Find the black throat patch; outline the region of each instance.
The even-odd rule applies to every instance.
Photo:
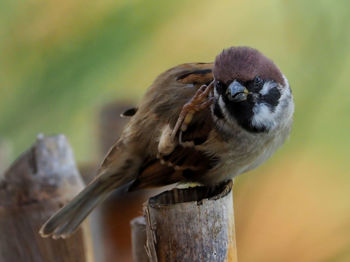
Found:
[[[252,121],[254,116],[253,107],[254,109],[255,104],[252,100],[248,98],[247,101],[235,103],[230,102],[227,98],[223,96],[223,99],[228,112],[235,118],[239,125],[249,132],[256,133],[261,133],[266,132],[268,131],[265,126],[261,126],[257,127],[252,125]]]

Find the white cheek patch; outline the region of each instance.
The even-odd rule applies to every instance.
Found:
[[[269,130],[273,129],[276,125],[276,119],[275,112],[273,112],[269,106],[263,103],[259,103],[254,106],[253,111],[252,126],[259,128],[264,128],[268,130]],[[276,87],[277,86],[275,82],[273,81],[269,81],[265,82],[262,88],[259,93],[263,96],[267,95],[270,91],[272,89]]]
[[[268,81],[267,83],[266,81],[259,93],[262,95],[267,95],[272,88],[276,87],[276,83],[272,81]]]
[[[292,95],[289,86],[288,81],[283,74],[285,84],[283,88],[279,88],[281,95],[278,105],[274,108],[273,112],[268,105],[262,103],[255,105],[253,109],[254,115],[252,121],[252,125],[258,127],[265,127],[268,131],[278,126],[282,126],[288,124],[291,120],[294,110],[294,105]],[[276,87],[276,83],[272,82],[266,82],[260,92],[261,95],[267,95],[271,89]]]
[[[254,115],[252,121],[252,125],[259,128],[264,127],[269,130],[270,129],[274,128],[276,124],[274,114],[266,104],[261,103],[254,106],[253,111]]]

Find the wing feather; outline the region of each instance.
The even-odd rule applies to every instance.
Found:
[[[196,146],[205,143],[213,127],[213,122],[208,108],[203,111],[196,113],[186,131],[181,133],[181,139],[183,143],[178,143],[174,146],[172,145],[162,145],[162,147],[173,149],[165,154],[157,152],[158,157],[152,157],[144,161],[136,180],[130,189],[132,190],[140,188],[159,186],[185,181],[190,182],[196,180],[196,176],[202,176],[211,168],[216,165],[218,159],[208,155]],[[172,86],[177,86],[177,93],[174,89],[174,95],[179,94],[182,101],[175,104],[169,104],[168,100],[160,101],[154,111],[156,118],[163,121],[172,128],[174,127],[178,116],[183,106],[195,93],[198,88],[204,84],[208,84],[213,80],[212,69],[212,64],[198,63],[200,64],[187,64],[181,68],[184,70],[175,71],[173,74],[167,74],[168,78],[161,80]],[[174,115],[173,111],[178,112],[174,117],[165,120],[164,117]]]

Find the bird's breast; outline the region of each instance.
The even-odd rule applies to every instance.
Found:
[[[263,133],[258,134],[254,134],[243,131],[238,131],[229,139],[225,140],[221,140],[216,137],[210,137],[205,145],[203,145],[208,154],[212,154],[219,158],[218,164],[210,170],[203,179],[205,184],[215,184],[234,177],[257,167],[266,161],[284,141],[286,137],[285,135],[275,135]],[[219,134],[215,134],[217,137]]]

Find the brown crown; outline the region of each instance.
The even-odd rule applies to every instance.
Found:
[[[283,85],[285,84],[283,79],[282,74],[273,61],[266,57],[257,50],[252,48],[246,47],[232,47],[222,51],[216,58],[215,61],[213,71],[215,79],[219,80],[225,83],[230,82],[235,79],[243,81],[248,81],[254,79],[255,76],[259,76],[266,80],[273,80]]]

